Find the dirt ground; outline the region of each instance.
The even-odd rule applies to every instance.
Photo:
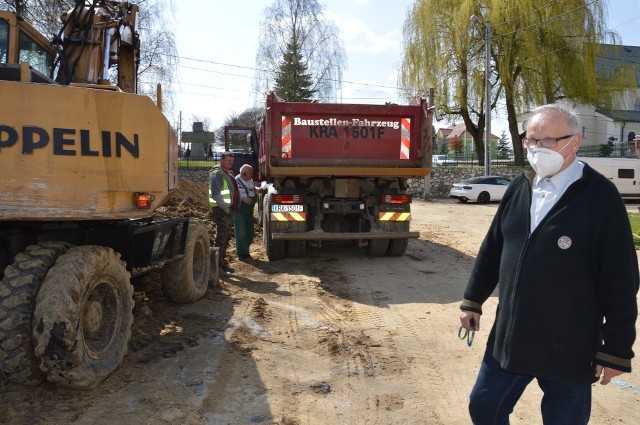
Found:
[[[478,332],[471,348],[458,339],[458,306],[476,253],[498,205],[462,204],[446,199],[413,204],[412,230],[421,231],[421,238],[410,241],[406,256],[390,258],[369,258],[364,250],[347,244],[328,243],[321,248],[308,250],[307,258],[268,262],[262,246],[260,232],[252,248],[252,262],[237,262],[233,245],[230,252],[236,273],[210,288],[203,300],[189,305],[174,305],[137,283],[135,318],[132,338],[123,365],[95,390],[82,391],[62,389],[51,386],[25,387],[0,381],[0,422],[10,424],[290,424],[468,424],[467,399],[480,363],[497,299],[487,301],[482,332]],[[640,424],[640,372],[623,375],[606,387],[594,385],[592,424]],[[169,216],[186,214],[207,219],[206,186],[183,181],[180,192],[160,212]],[[541,392],[533,382],[512,414],[512,424],[539,424]]]

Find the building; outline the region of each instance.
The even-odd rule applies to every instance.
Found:
[[[606,80],[613,73],[627,67],[632,77],[630,79],[631,85],[621,93],[615,97],[612,109],[599,108],[592,105],[584,105],[567,102],[580,116],[582,125],[581,132],[583,139],[582,148],[596,147],[608,144],[614,147],[634,146],[634,139],[640,135],[640,47],[636,46],[612,45],[601,44],[601,51],[598,55],[596,65],[597,78],[601,81]],[[627,155],[635,156],[635,149],[626,149]],[[523,114],[519,122],[526,123],[527,114]]]
[[[436,149],[436,152],[444,154],[458,152],[464,155],[470,155],[475,152],[475,147],[472,135],[468,132],[464,123],[454,125],[453,127],[445,127],[438,129],[436,136],[438,145]],[[493,134],[491,136],[491,149],[492,153],[495,153],[498,145],[499,137]],[[448,149],[445,153],[444,149]]]

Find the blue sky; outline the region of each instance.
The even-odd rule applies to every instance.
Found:
[[[176,11],[174,27],[178,53],[180,57],[178,78],[173,87],[176,93],[177,109],[183,113],[183,131],[189,131],[190,117],[194,115],[207,118],[210,122],[210,131],[222,125],[225,118],[253,106],[253,91],[255,59],[260,23],[264,7],[273,4],[271,0],[182,0],[175,3]],[[387,101],[405,103],[396,96],[397,70],[401,61],[402,47],[402,28],[408,9],[415,0],[320,0],[325,7],[325,13],[338,26],[347,55],[347,68],[343,73],[342,101],[350,103],[383,103]],[[640,0],[610,0],[608,26],[620,34],[623,44],[640,46]],[[497,135],[506,127],[499,111],[493,118],[492,132]]]

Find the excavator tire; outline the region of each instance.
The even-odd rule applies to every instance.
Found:
[[[165,265],[164,269],[164,291],[168,298],[174,302],[182,304],[195,302],[203,297],[207,291],[210,271],[210,240],[207,226],[203,221],[193,218],[189,218],[188,231],[183,257],[179,260]]]
[[[119,367],[126,353],[133,320],[133,287],[130,283],[130,276],[120,258],[120,254],[107,247],[87,245],[72,248],[60,256],[45,278],[36,297],[32,326],[35,356],[40,359],[40,369],[46,374],[47,380],[64,387],[79,389],[92,389]]]
[[[36,385],[44,381],[44,375],[38,366],[31,342],[31,322],[36,295],[46,274],[59,256],[73,245],[63,242],[47,241],[25,247],[24,251],[16,255],[13,264],[8,266],[4,272],[4,277],[0,283],[0,370],[5,378],[13,382],[28,385]]]

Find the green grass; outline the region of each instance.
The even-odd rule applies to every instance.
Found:
[[[636,213],[628,212],[628,214],[633,234],[636,235],[640,236],[640,213]],[[636,248],[636,249],[640,249],[640,238],[634,236],[634,240]]]

